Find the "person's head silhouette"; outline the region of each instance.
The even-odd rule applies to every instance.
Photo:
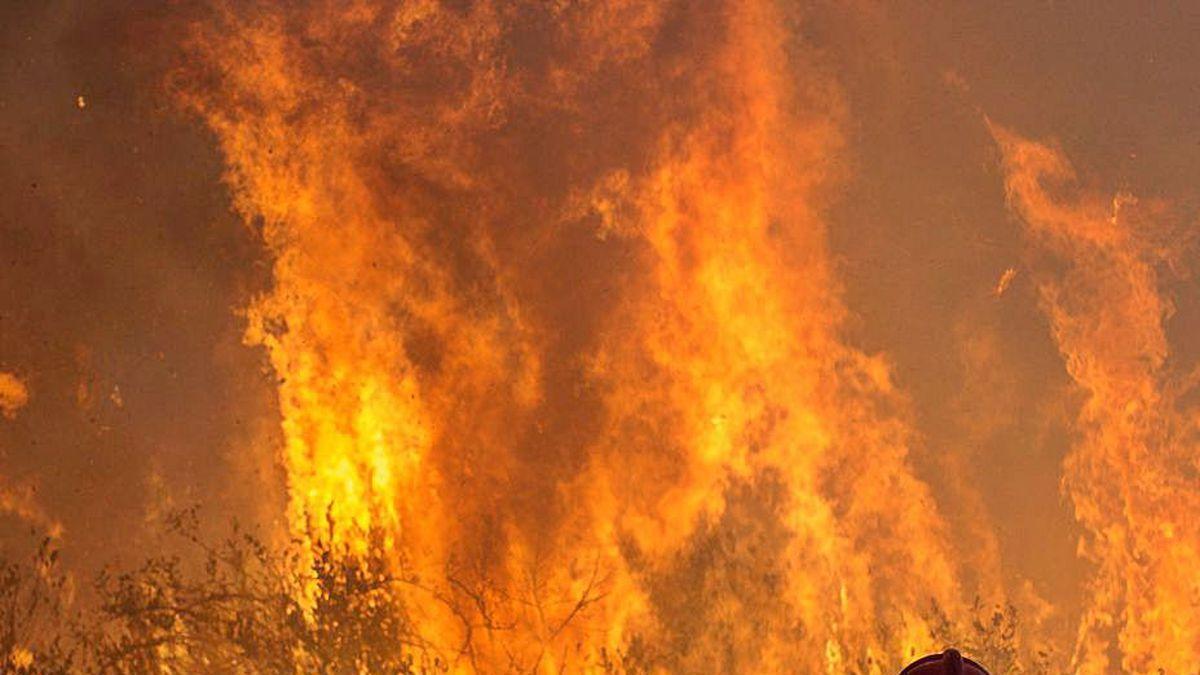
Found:
[[[949,649],[942,653],[926,656],[912,663],[902,670],[900,675],[989,675],[987,671],[979,664],[969,659],[964,658],[957,650]]]

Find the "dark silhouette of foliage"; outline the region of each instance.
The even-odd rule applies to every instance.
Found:
[[[420,640],[392,587],[405,582],[382,555],[377,537],[365,554],[331,543],[334,537],[311,537],[307,546],[298,540],[281,553],[274,553],[257,538],[238,529],[217,547],[210,547],[196,535],[194,511],[176,516],[171,527],[191,544],[203,551],[204,566],[200,574],[186,574],[180,557],[152,557],[136,570],[101,577],[97,586],[103,599],[97,630],[83,637],[89,664],[104,672],[222,672],[423,673],[444,670],[443,665]]]
[[[69,579],[58,567],[58,551],[52,538],[46,537],[39,541],[30,557],[26,561],[0,560],[0,664],[4,673],[59,673],[71,671],[74,665],[67,627],[64,621],[66,605],[71,595]]]
[[[194,555],[166,554],[150,557],[133,569],[103,572],[94,583],[96,601],[85,608],[74,607],[69,577],[60,569],[54,540],[44,539],[27,560],[0,561],[0,671],[7,673],[142,673],[155,672],[290,673],[395,673],[406,675],[448,672],[450,661],[474,665],[470,643],[448,657],[423,640],[396,589],[403,584],[420,589],[419,581],[385,554],[380,533],[372,533],[358,550],[334,543],[333,523],[326,517],[325,528],[276,551],[235,525],[230,536],[213,546],[198,534],[195,509],[174,514],[168,527]],[[1051,674],[1054,655],[1020,648],[1018,614],[1013,607],[989,607],[976,600],[972,621],[956,623],[934,602],[926,612],[933,642],[958,648],[987,665],[994,674]],[[597,653],[594,660],[605,672],[632,675],[659,671],[674,658],[655,642],[636,635],[622,649]],[[865,658],[845,663],[849,673],[865,673],[894,667]],[[590,590],[579,601],[580,610],[594,598]],[[431,602],[446,601],[436,593],[426,592]],[[879,625],[881,638],[890,634],[888,625]]]
[[[51,540],[45,541],[31,563],[0,563],[0,647],[4,655],[3,672],[28,673],[92,672],[115,673],[184,672],[277,673],[390,673],[409,674],[445,672],[446,666],[412,629],[413,625],[393,588],[407,582],[381,554],[377,544],[361,554],[314,536],[307,545],[297,540],[280,552],[272,551],[258,538],[235,527],[232,536],[212,547],[198,537],[194,510],[181,512],[171,519],[170,529],[201,554],[200,567],[178,555],[153,556],[132,570],[103,572],[94,583],[98,602],[85,610],[68,607],[67,576],[59,570]]]

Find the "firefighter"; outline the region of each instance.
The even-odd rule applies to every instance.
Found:
[[[983,667],[972,660],[964,658],[957,650],[949,649],[942,653],[926,656],[912,663],[902,670],[900,675],[990,675]]]

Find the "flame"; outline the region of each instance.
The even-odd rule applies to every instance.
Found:
[[[1196,603],[1200,593],[1195,574],[1200,558],[1200,523],[1193,517],[1200,507],[1200,482],[1196,477],[1195,411],[1183,401],[1192,384],[1190,377],[1180,377],[1172,365],[1166,325],[1173,310],[1168,287],[1179,271],[1179,255],[1187,249],[1169,236],[1170,218],[1161,204],[1141,202],[1126,193],[1110,196],[1079,188],[1073,168],[1058,148],[1027,140],[994,124],[990,128],[1001,150],[1009,205],[1020,217],[1041,271],[1037,283],[1041,304],[1069,373],[1084,397],[1075,422],[1076,443],[1064,463],[1063,485],[1086,532],[1079,549],[1095,566],[1079,629],[1072,668],[1077,673],[1104,673],[1117,666],[1124,672],[1188,672],[1200,658],[1200,625],[1196,621]]]
[[[684,12],[647,2],[544,3],[312,2],[217,4],[192,33],[192,63],[174,81],[182,101],[205,118],[225,153],[236,206],[261,232],[274,257],[274,289],[247,309],[247,342],[264,347],[278,381],[292,530],[304,537],[327,515],[331,537],[365,549],[370,531],[383,532],[383,546],[420,581],[405,589],[422,635],[458,671],[598,669],[615,654],[638,655],[671,672],[880,672],[935,644],[918,612],[933,598],[953,614],[962,610],[960,572],[932,496],[910,467],[908,453],[917,441],[885,359],[856,350],[841,338],[845,315],[826,242],[823,208],[837,183],[843,110],[837,87],[795,35],[799,17],[769,1],[706,1]]]
[[[28,389],[24,382],[14,375],[0,371],[0,416],[10,419],[14,418],[19,410],[27,404],[29,399]]]

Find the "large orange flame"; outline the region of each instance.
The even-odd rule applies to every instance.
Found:
[[[311,534],[310,521],[328,514],[334,537],[365,548],[369,529],[421,580],[408,592],[423,636],[458,670],[555,672],[602,667],[622,653],[676,672],[882,672],[932,644],[920,612],[933,597],[952,614],[961,610],[959,572],[929,489],[911,471],[907,456],[914,439],[885,361],[847,346],[840,334],[844,315],[827,250],[821,209],[837,172],[842,112],[838,92],[795,34],[799,17],[769,1],[708,1],[680,7],[640,2],[548,3],[313,2],[219,4],[193,35],[196,66],[181,73],[180,95],[209,122],[224,150],[238,207],[262,232],[275,257],[275,288],[249,309],[249,342],[265,346],[278,376],[293,529]]]
[[[1160,204],[1140,203],[1129,195],[1105,196],[1078,188],[1073,168],[1056,148],[1026,140],[994,124],[991,129],[1002,151],[1008,200],[1023,222],[1041,274],[1037,283],[1042,305],[1069,373],[1084,395],[1076,424],[1077,441],[1064,466],[1064,486],[1087,533],[1080,551],[1096,565],[1079,631],[1072,669],[1082,673],[1108,673],[1115,665],[1125,672],[1191,672],[1200,658],[1200,624],[1196,620],[1200,591],[1195,574],[1200,561],[1200,524],[1194,517],[1200,508],[1194,411],[1184,405],[1183,397],[1193,382],[1173,373],[1165,324],[1173,309],[1167,293],[1185,248],[1169,238],[1171,218]]]

